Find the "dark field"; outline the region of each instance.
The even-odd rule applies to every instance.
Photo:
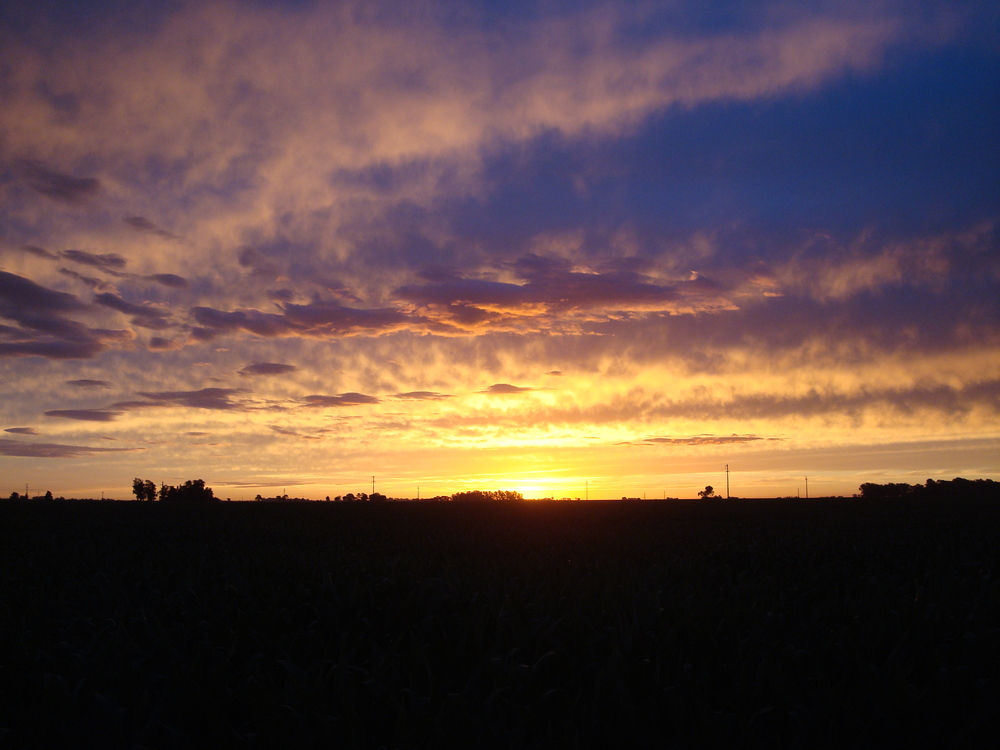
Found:
[[[278,504],[0,503],[0,747],[184,747],[196,744],[266,747],[698,747],[715,740],[731,747],[981,746],[1000,729],[994,713],[1000,703],[1000,503],[954,501],[751,501],[536,504]]]

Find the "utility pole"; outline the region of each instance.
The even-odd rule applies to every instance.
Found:
[[[418,484],[417,489],[417,499],[419,502],[420,496],[420,487]]]
[[[806,499],[809,499],[808,478],[806,475],[805,480],[805,489]]]
[[[726,464],[726,483],[727,495],[726,493],[727,501],[730,497],[730,493],[729,470],[729,466],[730,465]]]
[[[375,476],[372,476],[372,493],[370,494],[374,495],[375,493]]]
[[[589,480],[585,480],[585,499],[589,501]]]

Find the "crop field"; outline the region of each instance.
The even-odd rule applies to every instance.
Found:
[[[698,747],[718,742],[730,747],[978,747],[1000,729],[1000,504],[955,500],[687,501],[565,503],[194,504],[7,501],[0,503],[0,747],[180,748],[190,746],[388,748]]]

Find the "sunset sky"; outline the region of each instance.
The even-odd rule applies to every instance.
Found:
[[[202,477],[223,498],[281,494],[317,498],[372,489],[400,498],[470,489],[515,489],[530,497],[690,497],[708,483],[742,497],[805,495],[853,494],[860,483],[1000,476],[1000,13],[994,0],[550,2],[131,2],[4,0],[0,25],[0,493],[129,497],[133,476],[171,484]]]

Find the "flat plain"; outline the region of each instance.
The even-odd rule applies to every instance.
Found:
[[[941,498],[879,501],[857,499],[552,503],[264,503],[0,502],[0,746],[137,748],[203,745],[387,748],[694,747],[717,742],[733,747],[977,746],[1000,730],[1000,503]]]

